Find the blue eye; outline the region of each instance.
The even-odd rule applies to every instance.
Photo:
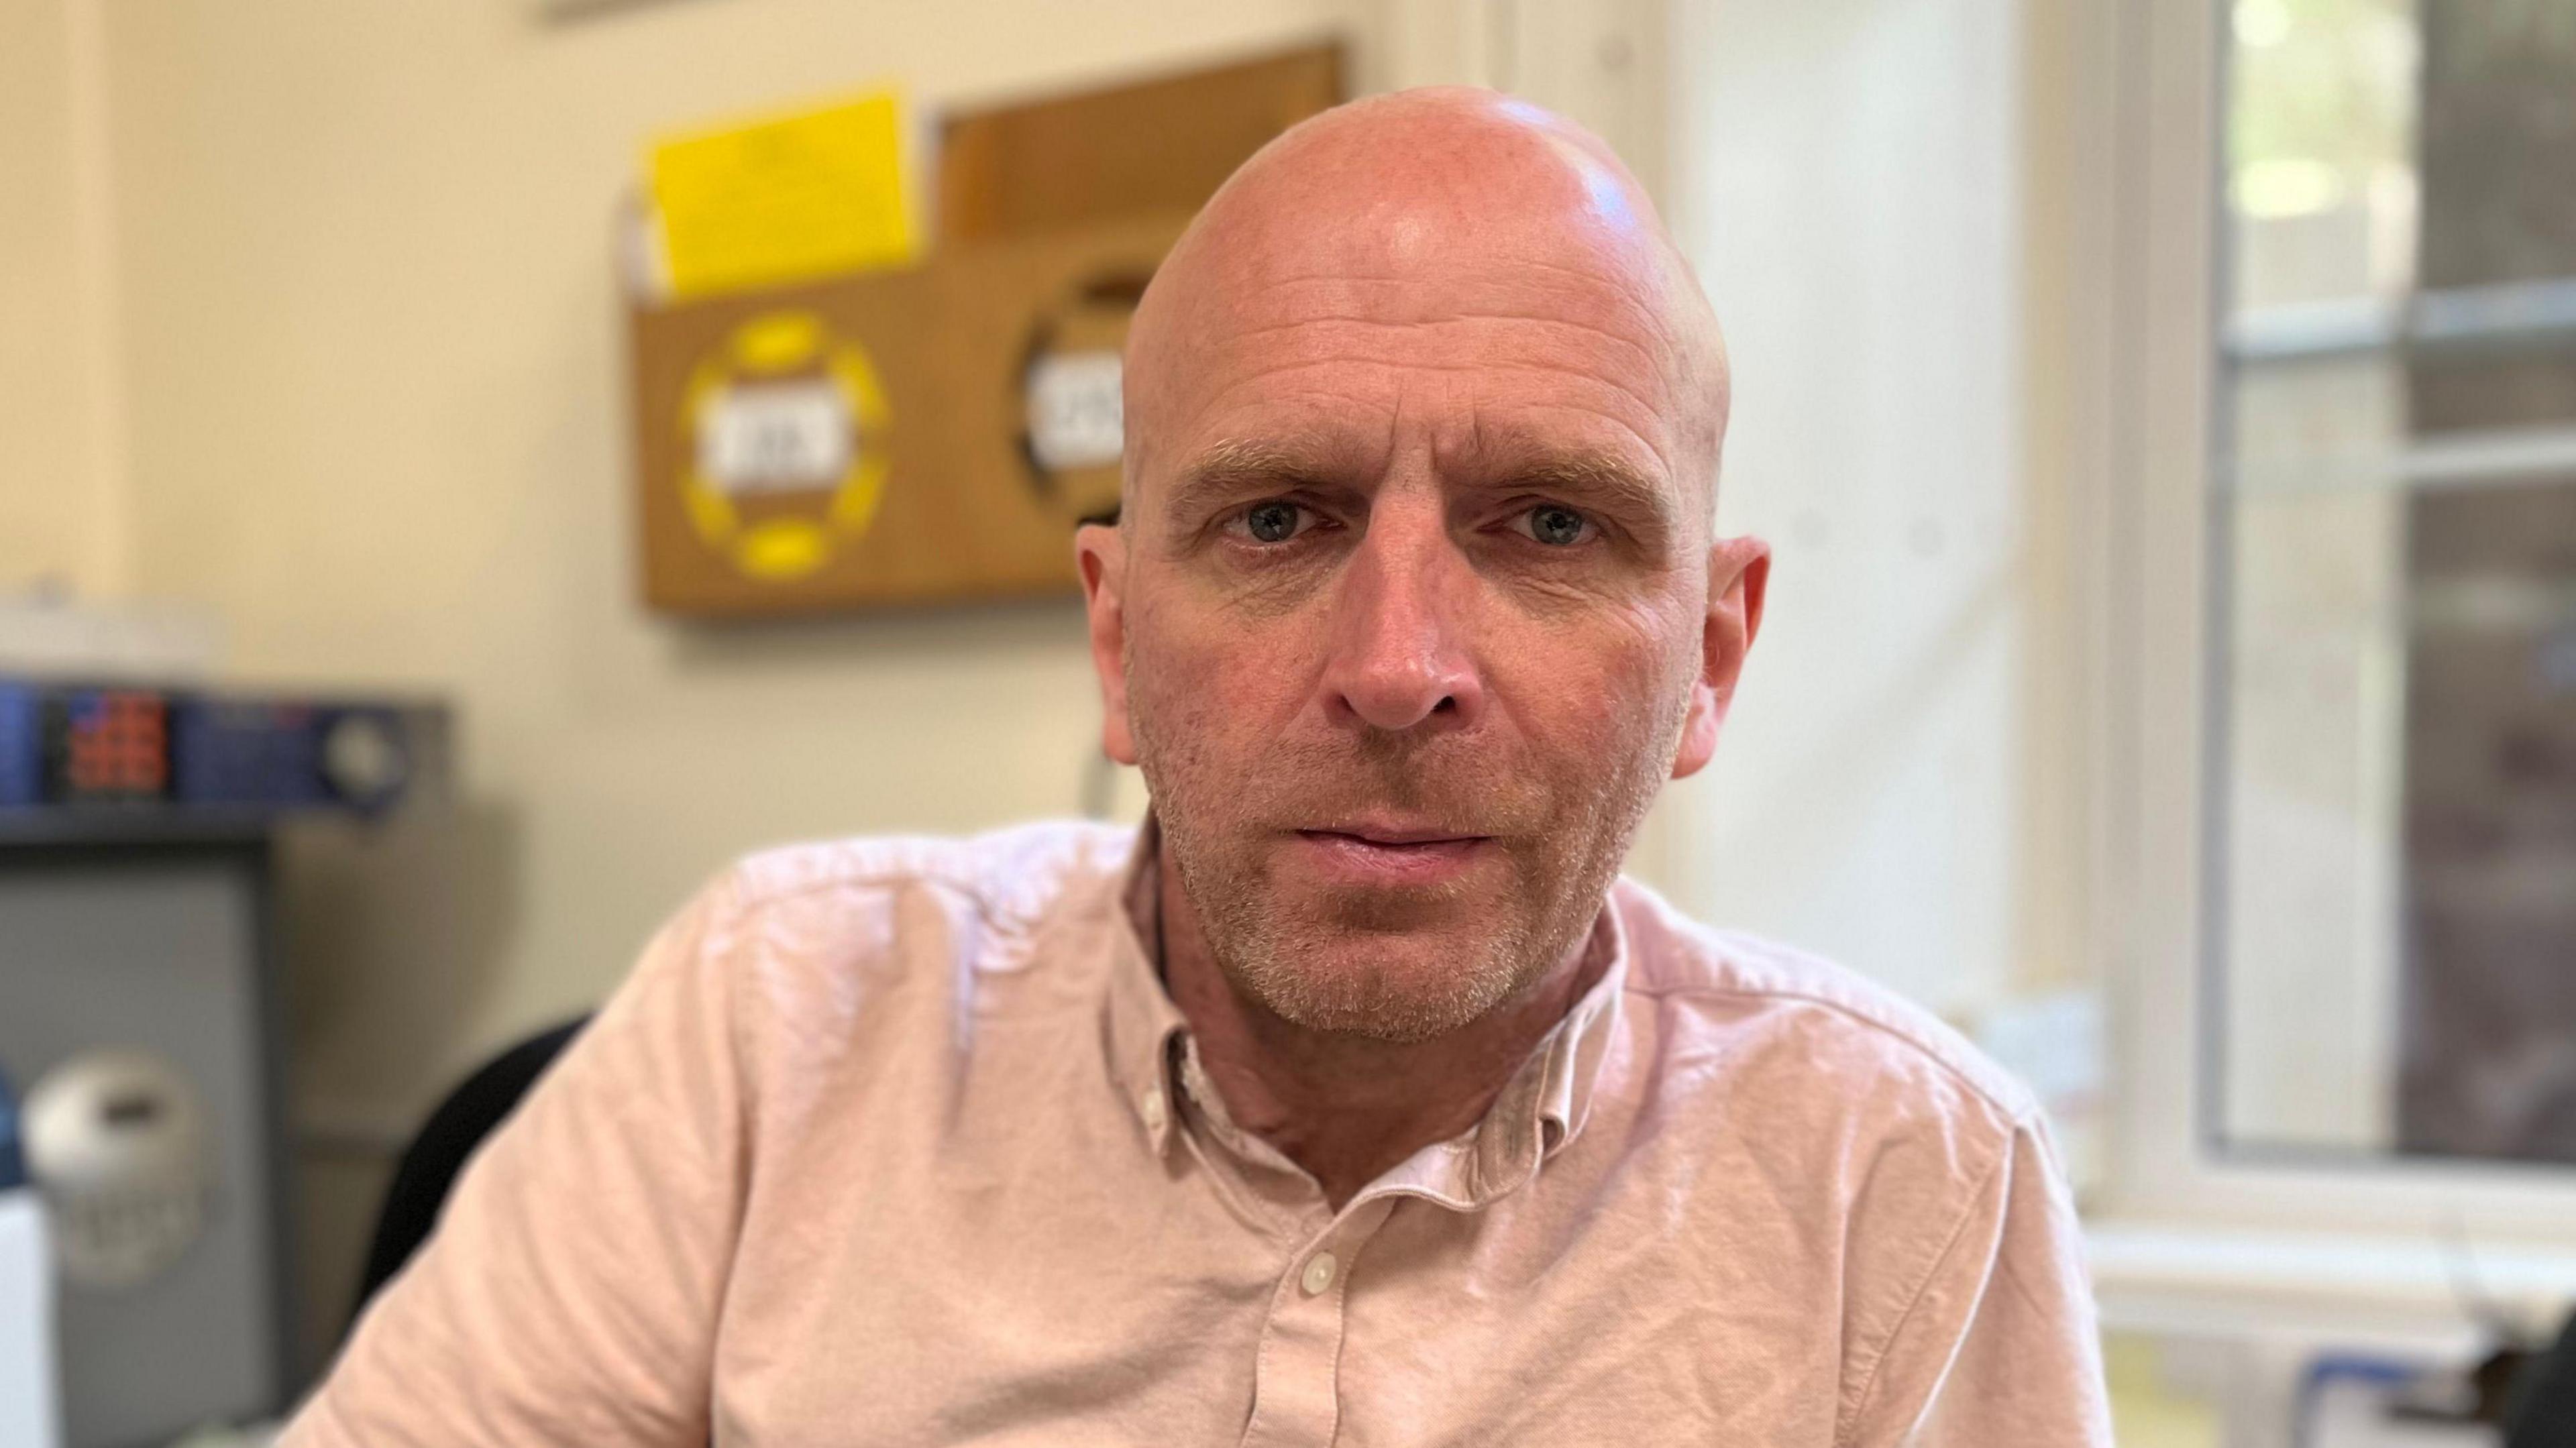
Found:
[[[1298,504],[1282,501],[1270,501],[1254,505],[1242,516],[1245,529],[1256,541],[1267,543],[1285,542],[1299,531],[1300,516],[1304,510]]]
[[[1543,504],[1530,509],[1524,517],[1528,534],[1541,543],[1557,547],[1568,547],[1585,540],[1592,525],[1580,512],[1559,505]]]

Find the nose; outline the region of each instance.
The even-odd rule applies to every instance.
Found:
[[[1480,714],[1485,700],[1482,680],[1467,647],[1462,615],[1472,600],[1473,574],[1447,531],[1436,499],[1392,499],[1382,495],[1371,511],[1366,533],[1338,580],[1329,660],[1323,679],[1327,708],[1338,718],[1389,731],[1466,725]]]

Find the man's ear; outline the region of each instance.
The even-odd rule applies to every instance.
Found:
[[[1128,716],[1124,658],[1123,588],[1125,580],[1124,536],[1116,526],[1092,524],[1078,528],[1075,535],[1078,568],[1086,598],[1090,647],[1103,698],[1102,750],[1118,764],[1133,766],[1138,762]]]
[[[1701,675],[1693,685],[1684,730],[1673,761],[1672,777],[1680,780],[1700,771],[1711,758],[1740,674],[1761,622],[1771,556],[1768,544],[1757,538],[1745,537],[1718,541],[1710,550],[1708,603],[1703,628]]]

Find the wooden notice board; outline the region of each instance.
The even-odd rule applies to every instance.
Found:
[[[952,245],[1157,210],[1198,207],[1245,160],[1283,130],[1343,99],[1341,48],[1327,44],[1121,87],[955,117],[943,129],[938,193],[940,237]]]
[[[637,301],[630,316],[643,597],[657,611],[705,617],[751,617],[1074,590],[1073,527],[1115,507],[1122,447],[1121,351],[1136,298],[1193,213],[1235,167],[1280,131],[1340,99],[1340,54],[1329,45],[1167,79],[952,118],[941,168],[941,231],[928,262],[749,293],[672,303]]]
[[[881,603],[1031,594],[1074,587],[1071,538],[1075,523],[1116,503],[1117,357],[1132,300],[1189,217],[1171,213],[961,250],[924,266],[670,308],[638,308],[632,317],[645,596],[655,609],[716,617],[795,613]],[[1072,416],[1070,446],[1040,447],[1048,428],[1031,426],[1033,401]],[[1037,391],[1070,374],[1052,402]]]

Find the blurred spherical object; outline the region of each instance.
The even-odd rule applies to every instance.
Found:
[[[143,1284],[175,1264],[199,1235],[211,1186],[209,1125],[200,1094],[183,1073],[164,1059],[139,1049],[99,1049],[70,1058],[38,1081],[29,1093],[23,1118],[27,1164],[55,1217],[57,1252],[67,1282],[95,1289],[127,1289]]]

